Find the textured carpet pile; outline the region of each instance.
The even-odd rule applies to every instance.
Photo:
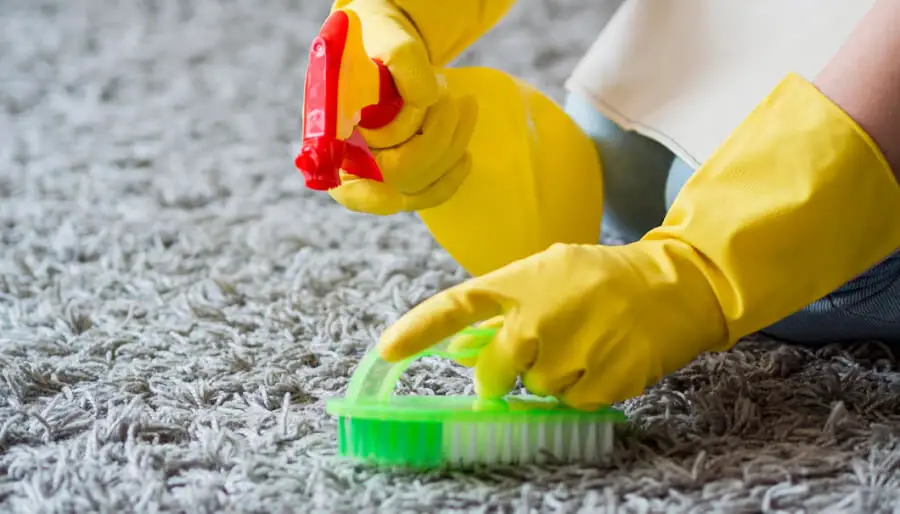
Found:
[[[418,301],[466,277],[412,216],[378,218],[349,213],[324,195],[306,192],[291,162],[298,147],[303,74],[307,47],[327,11],[328,0],[0,0],[0,512],[351,512],[355,511],[620,512],[888,511],[900,500],[899,377],[893,355],[874,343],[803,349],[750,340],[730,353],[704,357],[625,407],[634,422],[619,435],[615,455],[603,466],[556,465],[424,474],[385,473],[335,460],[335,427],[324,411],[324,399],[342,392],[357,361],[385,326]],[[611,2],[522,0],[509,17],[461,61],[496,66],[529,79],[560,100],[563,80],[614,7]],[[413,365],[400,386],[401,393],[466,392],[472,386],[466,370],[434,360]]]

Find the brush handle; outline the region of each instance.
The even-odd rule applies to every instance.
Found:
[[[350,380],[345,396],[349,402],[383,402],[390,398],[393,394],[396,384],[400,377],[414,360],[429,356],[436,356],[452,360],[460,360],[476,357],[483,347],[491,341],[497,332],[497,328],[482,328],[470,327],[447,339],[409,358],[396,362],[388,362],[382,359],[377,351],[372,349],[364,356]],[[481,344],[465,350],[453,352],[449,349],[453,340],[460,335],[467,335],[480,339]]]

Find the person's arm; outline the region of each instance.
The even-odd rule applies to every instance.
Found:
[[[878,0],[870,11],[859,23],[843,46],[813,82],[820,91],[840,107],[862,127],[878,145],[890,165],[895,176],[900,180],[900,28],[900,0]]]
[[[447,65],[502,20],[518,0],[465,0],[443,1],[421,0],[393,0],[374,2],[360,2],[356,0],[334,0],[331,10],[347,8],[355,9],[359,4],[379,4],[380,10],[395,9],[402,13],[425,44],[432,66],[443,67]]]

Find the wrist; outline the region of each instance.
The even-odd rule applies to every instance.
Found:
[[[632,270],[640,274],[639,282],[647,285],[646,305],[663,306],[654,316],[655,320],[665,327],[666,341],[658,342],[672,348],[676,362],[670,362],[667,372],[675,371],[703,352],[728,350],[743,334],[735,334],[730,331],[720,302],[710,277],[721,274],[699,251],[688,243],[676,238],[661,238],[657,239],[644,239],[626,246]]]
[[[356,12],[362,17],[367,14],[376,15],[380,15],[390,19],[399,24],[408,35],[413,36],[416,41],[424,46],[428,51],[428,45],[413,16],[400,4],[404,3],[391,0],[336,0],[332,5],[331,12],[341,9],[348,9]]]
[[[451,2],[437,2],[430,0],[391,0],[392,4],[408,19],[428,51],[432,64],[437,67],[445,67],[500,21],[515,3],[515,0],[458,0]]]

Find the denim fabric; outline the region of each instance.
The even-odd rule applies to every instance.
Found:
[[[604,177],[603,231],[627,242],[638,240],[645,232],[661,223],[668,208],[694,170],[663,146],[634,132],[625,131],[599,113],[587,99],[571,93],[565,101],[565,110],[595,142],[602,160]],[[763,330],[768,335],[789,341],[801,343],[827,343],[836,341],[870,339],[900,344],[900,251],[823,298]]]
[[[581,96],[569,95],[565,104],[566,111],[594,141],[602,160],[604,189],[602,227],[604,232],[628,241],[637,240],[646,232],[660,223],[667,211],[664,194],[669,169],[675,157],[666,147],[650,139],[633,132],[626,131],[596,112],[592,104]]]

